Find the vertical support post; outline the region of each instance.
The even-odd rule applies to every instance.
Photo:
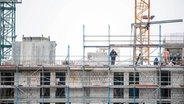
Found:
[[[69,73],[70,69],[70,45],[68,45],[68,51],[67,55],[68,59],[67,70]]]
[[[161,62],[162,64],[161,59],[161,25],[159,25],[159,52],[160,62],[159,60],[160,70],[161,68]]]
[[[134,0],[135,4],[134,9],[135,10],[134,13],[135,18],[134,19],[134,23],[135,23],[133,27],[134,27],[134,41],[133,45],[134,43],[133,50],[133,66],[135,66],[136,52],[136,45],[135,47],[136,43],[136,29],[137,31],[136,27],[137,19],[136,21],[137,17],[137,9],[136,11],[137,5],[137,0]]]
[[[110,44],[110,25],[108,25],[108,46],[109,44],[108,51],[108,64],[109,68],[108,73],[109,84],[108,89],[108,104],[109,104],[111,103],[110,98],[110,93],[111,95],[110,91],[111,93],[110,84],[110,71],[111,67],[110,62],[110,47],[111,49]]]
[[[43,87],[44,83],[44,71],[43,67],[44,61],[44,46],[43,46],[42,47],[42,77],[41,75],[42,79],[41,82],[42,80],[42,104],[44,104],[44,91]],[[42,42],[42,46],[43,44]]]
[[[67,102],[65,103],[70,104],[70,89],[68,85],[67,90],[67,96],[66,100]]]
[[[111,50],[110,41],[110,25],[108,25],[108,46],[109,44],[108,51],[108,65],[110,69],[110,64],[111,66],[110,61],[110,48]]]
[[[140,53],[139,57],[141,62],[141,65],[143,65],[143,48],[141,45],[140,50],[140,51],[139,55]],[[140,28],[140,44],[142,45],[143,43],[142,28]],[[140,60],[137,60],[137,64],[138,62]],[[141,25],[139,26],[141,27]]]
[[[85,100],[84,87],[84,70],[85,56],[85,26],[83,24],[83,50],[82,63],[82,97],[83,95],[82,100],[82,104],[85,104]]]
[[[135,104],[136,100],[135,94],[136,96],[135,92],[136,94],[135,82],[136,78],[135,78],[136,64],[138,62],[134,62],[136,61],[136,25],[134,23],[134,41],[133,45],[134,43],[133,52],[133,59],[134,73],[134,86],[133,90],[134,94],[133,93],[134,98],[133,96],[134,100],[134,104]],[[136,3],[136,0],[135,1]],[[137,59],[137,61],[138,61],[138,60]]]
[[[18,99],[19,95],[18,88],[19,78],[19,74],[18,65],[16,65],[16,97],[15,104],[18,104]]]
[[[134,73],[134,86],[133,90],[134,94],[133,92],[134,98],[133,96],[134,100],[134,104],[135,104],[136,100],[135,102],[135,78],[136,64],[137,64],[136,59],[136,38],[137,34],[136,36],[137,32],[137,26],[136,28],[137,24],[136,25],[137,21],[137,8],[138,4],[137,6],[137,0],[134,0],[134,5],[135,3],[134,9],[134,13],[135,19],[134,17],[134,22],[133,26],[130,27],[134,28],[134,33],[133,40],[134,38],[133,43],[133,59]],[[141,37],[143,36],[140,35],[140,39],[143,39]],[[140,33],[142,31],[140,27]]]
[[[161,95],[161,63],[162,65],[161,58],[162,58],[161,55],[161,25],[159,23],[159,58],[160,56],[159,65],[159,72],[158,70],[159,74],[159,87],[158,92],[159,100],[159,104],[162,104],[162,102],[161,98],[162,100]]]
[[[133,50],[133,65],[135,69],[136,63],[136,24],[134,24],[134,37]]]
[[[67,56],[68,58],[67,71],[69,77],[70,69],[70,45],[68,45],[68,51]],[[68,85],[67,90],[66,102],[67,101],[66,103],[69,104],[70,98],[70,89]]]
[[[136,60],[136,24],[134,24],[134,37],[133,50],[133,64],[134,68],[135,66],[136,62],[135,64]]]
[[[151,19],[150,16],[151,18],[150,13],[150,8],[151,10],[150,5],[150,0],[148,0],[148,6],[147,4],[148,8],[148,21],[149,23]],[[149,49],[147,51],[147,55],[149,55],[145,57],[148,57],[148,64],[150,64],[150,46],[146,49]],[[148,40],[147,38],[148,42],[148,45],[150,45],[150,27],[148,25]]]

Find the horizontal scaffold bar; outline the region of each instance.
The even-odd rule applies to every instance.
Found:
[[[110,44],[110,46],[119,47],[156,47],[161,46],[163,45],[155,44]]]

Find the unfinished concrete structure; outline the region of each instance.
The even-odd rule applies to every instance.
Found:
[[[33,60],[29,61],[30,63],[25,63],[25,60],[19,61],[17,63],[16,59],[13,64],[0,65],[0,103],[3,104],[72,104],[184,104],[184,67],[181,63],[168,65],[161,65],[160,61],[158,65],[140,64],[135,65],[133,61],[132,56],[128,57],[124,54],[129,48],[133,48],[133,45],[126,41],[128,40],[122,36],[112,36],[108,35],[105,39],[105,43],[102,45],[98,44],[93,40],[94,43],[90,43],[91,41],[86,39],[85,37],[91,37],[89,36],[84,36],[84,46],[84,51],[94,47],[101,50],[96,52],[90,53],[85,53],[78,59],[84,59],[76,64],[73,60],[67,59],[68,64],[63,64],[43,63],[38,63],[34,61],[36,54],[31,56]],[[116,65],[110,65],[110,59],[108,54],[112,48],[119,49],[119,53],[124,53],[119,55],[119,59],[123,59],[127,58],[131,60],[127,61],[117,60]],[[14,54],[19,54],[20,50],[22,49],[27,52],[29,51],[33,52],[34,50],[25,48],[27,49],[20,48],[20,46],[26,46],[26,44],[34,44],[32,43],[26,43],[32,38],[25,38],[21,44],[22,45],[16,45],[21,43],[15,43]],[[40,54],[42,59],[45,59],[45,55],[42,56],[41,53],[47,53],[51,48],[47,48],[43,51],[41,46],[39,46]],[[158,45],[158,41],[155,45],[152,45],[152,48],[163,47],[167,45],[162,44],[162,46]],[[183,49],[182,47],[181,56],[181,61],[183,61]],[[43,43],[43,36],[37,42],[39,45],[42,40]],[[111,39],[108,37],[115,37],[118,38],[114,41],[112,40],[116,38]],[[92,38],[96,38],[100,37],[99,35],[97,36],[92,36]],[[154,55],[149,55],[152,57],[159,57]],[[18,59],[21,60],[21,55],[19,55]],[[50,47],[51,46],[47,44],[48,46],[43,47]],[[52,51],[55,51],[55,46]],[[65,61],[65,56],[62,60]],[[177,48],[178,44],[174,46]],[[31,55],[27,53],[25,56],[28,55]],[[18,52],[15,50],[18,49]],[[47,39],[44,41],[48,41]]]
[[[42,36],[43,37],[22,37],[22,41],[20,42],[16,41],[18,42],[13,43],[13,63],[16,64],[21,64],[19,63],[26,65],[26,64],[29,65],[29,64],[31,65],[36,64],[34,65],[45,64],[55,64],[55,56],[56,42],[54,41],[50,41],[50,37],[46,38]]]

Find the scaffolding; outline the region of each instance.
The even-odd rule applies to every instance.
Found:
[[[129,92],[130,92],[130,88],[133,88],[131,89],[133,93],[132,95],[133,101],[132,101],[134,104],[141,103],[139,99],[137,99],[138,94],[139,92],[139,88],[150,88],[150,89],[154,88],[156,89],[158,94],[157,97],[157,103],[161,104],[161,103],[165,102],[162,97],[164,87],[161,85],[164,83],[163,80],[164,79],[162,74],[164,70],[163,71],[164,68],[161,60],[163,57],[161,53],[162,52],[161,48],[167,48],[169,47],[165,47],[165,43],[164,46],[161,39],[162,38],[161,33],[161,25],[159,25],[159,35],[154,35],[158,37],[151,37],[152,39],[150,42],[150,44],[135,44],[135,42],[132,38],[136,39],[135,38],[135,34],[133,37],[129,36],[128,36],[130,40],[127,39],[125,35],[110,35],[110,26],[108,26],[108,36],[100,35],[89,35],[85,36],[85,32],[83,36],[84,40],[83,39],[84,45],[83,43],[84,51],[83,53],[85,54],[85,49],[88,48],[97,48],[95,47],[102,48],[108,50],[108,55],[110,54],[110,50],[114,48],[122,48],[129,47],[134,48],[139,47],[143,48],[146,47],[153,48],[157,48],[159,51],[159,55],[155,56],[152,55],[152,59],[154,57],[159,57],[160,60],[157,66],[150,67],[150,64],[145,65],[141,66],[137,65],[137,61],[139,61],[139,65],[143,63],[143,55],[140,56],[140,60],[134,59],[136,57],[135,50],[132,51],[133,56],[132,57],[132,63],[129,63],[129,66],[125,68],[132,68],[133,70],[129,71],[131,70],[127,71],[132,73],[132,83],[129,82],[129,87],[122,86],[118,86],[118,88],[129,88]],[[147,68],[153,68],[157,69],[155,70],[158,75],[158,79],[157,77],[158,82],[156,83],[149,84],[149,80],[148,83],[139,83],[139,76],[137,79],[137,74],[145,71],[139,71],[140,68],[145,68],[146,70],[150,70]],[[108,64],[106,64],[108,68],[107,67],[108,71],[109,74],[112,70],[115,74],[116,71],[119,72],[126,72],[126,71],[115,70],[116,68],[118,69],[119,68],[120,69],[125,67],[125,63],[124,65],[120,65],[121,61],[117,64],[120,64],[115,66],[110,65],[110,56],[108,56]],[[108,98],[107,103],[110,104],[111,102],[111,98],[109,97],[111,92],[110,91],[111,87],[109,85],[108,88]],[[153,24],[176,22],[175,20],[173,21],[169,21],[171,20],[163,22],[164,21],[153,22]],[[183,45],[178,47],[179,48],[183,47]],[[175,47],[176,49],[178,45],[175,45]],[[117,103],[121,103],[124,101],[121,101]],[[85,30],[85,28],[83,25],[83,29]],[[170,85],[168,82],[166,85]],[[172,101],[166,101],[167,103]],[[154,103],[154,101],[152,98],[153,102],[150,103]],[[181,86],[179,87],[182,89],[183,89]],[[182,38],[183,38],[183,36],[179,37]],[[175,67],[177,66],[173,66],[171,67]],[[113,87],[111,88],[115,88],[117,87]],[[175,88],[177,87],[173,87],[171,88]],[[137,25],[136,23],[135,27]],[[145,101],[141,102],[144,103],[144,102]],[[100,45],[98,44],[101,43]]]
[[[19,63],[5,64],[0,66],[0,98],[0,103],[11,104],[68,104],[72,103],[81,104],[148,104],[146,103],[155,104],[183,104],[184,88],[184,67],[182,64],[162,65],[162,48],[173,48],[171,47],[167,47],[164,42],[165,37],[161,35],[161,29],[159,35],[151,35],[150,45],[140,44],[133,44],[134,35],[112,35],[110,29],[110,25],[108,25],[108,35],[89,35],[85,34],[85,27],[83,24],[83,51],[82,56],[78,57],[77,61],[72,60],[73,56],[70,55],[70,45],[68,48],[67,58],[63,57],[62,60],[53,64],[44,63],[46,59],[44,53],[44,49],[42,49],[42,64],[25,64]],[[133,60],[134,47],[149,47],[152,52],[150,55],[150,62],[153,63],[155,57],[159,58],[158,65],[148,64],[142,64],[143,59],[142,57],[138,60]],[[109,54],[111,49],[115,49],[119,55],[115,65],[110,65],[110,58]],[[183,62],[183,53],[180,61]],[[179,49],[184,47],[182,46],[179,45]],[[174,47],[177,48],[178,44]],[[156,51],[160,52],[155,54]],[[122,50],[124,54],[121,54]],[[138,61],[137,64],[134,63]],[[127,55],[124,53],[127,52]]]

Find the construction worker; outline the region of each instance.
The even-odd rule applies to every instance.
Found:
[[[154,65],[158,65],[158,59],[157,56],[154,60]]]
[[[111,61],[111,65],[114,65],[115,63],[116,58],[117,54],[115,50],[113,48],[111,52],[110,51]]]
[[[169,49],[168,49],[164,51],[164,56],[165,64],[166,66],[169,62]]]

